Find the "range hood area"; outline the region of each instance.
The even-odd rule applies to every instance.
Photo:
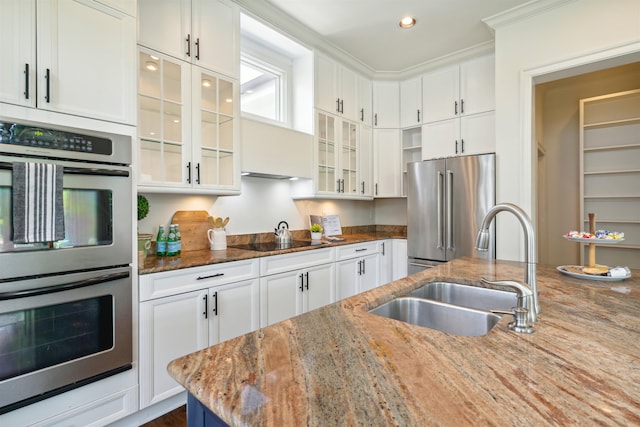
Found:
[[[246,118],[241,118],[240,125],[242,154],[241,163],[241,170],[243,175],[265,178],[278,179],[287,179],[292,177],[303,178],[312,178],[313,174],[312,157],[313,135],[268,123]]]

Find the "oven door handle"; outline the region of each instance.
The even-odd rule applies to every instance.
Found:
[[[0,301],[38,296],[48,294],[56,293],[99,284],[130,277],[130,272],[123,272],[108,274],[100,276],[67,283],[58,285],[49,286],[28,290],[23,290],[0,293]]]
[[[94,168],[72,167],[66,166],[62,169],[64,174],[91,175],[102,176],[106,176],[129,177],[129,171],[125,170]],[[11,170],[13,166],[11,162],[0,162],[0,169]]]

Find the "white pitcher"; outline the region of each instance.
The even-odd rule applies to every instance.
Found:
[[[226,235],[226,231],[222,228],[216,228],[212,229],[208,229],[207,232],[208,239],[210,243],[210,250],[225,250],[227,247]]]

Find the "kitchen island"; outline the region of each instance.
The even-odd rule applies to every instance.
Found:
[[[456,336],[369,314],[368,310],[431,281],[446,279],[476,285],[480,278],[522,280],[524,268],[522,263],[464,258],[450,262],[327,306],[174,360],[168,367],[169,372],[189,393],[226,423],[233,425],[290,426],[371,425],[639,425],[640,418],[640,272],[632,271],[632,278],[619,282],[602,282],[577,279],[563,275],[554,268],[537,266],[541,311],[534,335],[516,334],[507,328],[511,316],[506,316],[485,336],[473,337]]]

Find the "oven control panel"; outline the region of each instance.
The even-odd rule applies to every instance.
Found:
[[[109,139],[90,135],[86,135],[53,129],[42,128],[15,123],[0,122],[0,144],[7,144],[58,150],[96,154],[111,155],[113,150],[113,142]]]

